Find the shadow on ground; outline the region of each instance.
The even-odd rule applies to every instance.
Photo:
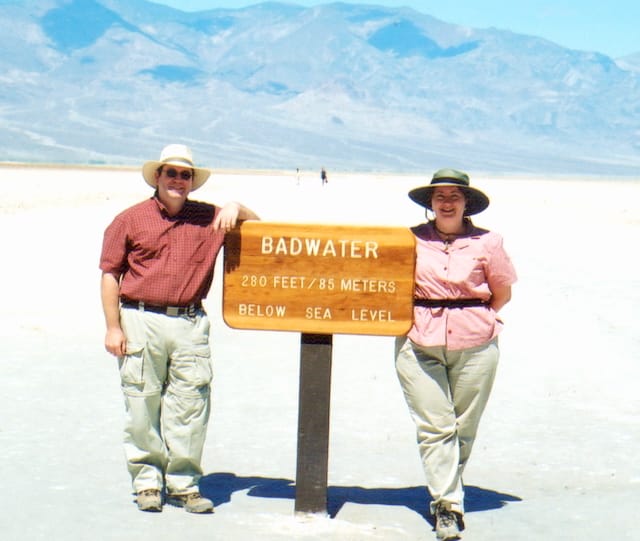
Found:
[[[367,488],[355,486],[329,486],[327,492],[327,510],[330,517],[334,518],[346,503],[354,503],[367,505],[385,505],[404,506],[414,511],[430,522],[431,518],[428,512],[429,497],[424,486],[393,488]],[[293,480],[261,477],[239,477],[232,473],[222,472],[207,475],[201,479],[200,488],[202,494],[211,499],[216,506],[230,502],[233,493],[239,491],[247,491],[248,495],[262,498],[295,499],[295,484]],[[500,508],[511,502],[522,501],[519,497],[473,486],[465,486],[465,512],[477,512]]]

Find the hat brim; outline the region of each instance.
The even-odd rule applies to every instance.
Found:
[[[415,188],[408,193],[409,197],[416,203],[430,210],[433,210],[431,203],[433,191],[436,187],[445,186],[451,186],[459,188],[465,195],[466,202],[464,215],[468,216],[480,213],[488,207],[490,203],[488,196],[476,188],[465,186],[461,186],[457,183],[453,183],[441,182],[436,185],[432,185]]]
[[[168,160],[170,161],[149,161],[144,164],[142,168],[142,174],[144,179],[151,187],[156,188],[157,186],[157,181],[155,175],[156,170],[161,166],[168,165],[172,165],[193,170],[193,183],[191,191],[195,191],[203,185],[207,181],[211,174],[209,169],[196,167],[184,162]]]

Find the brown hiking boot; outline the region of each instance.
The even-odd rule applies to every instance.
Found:
[[[212,513],[214,510],[213,502],[210,500],[204,497],[198,492],[186,494],[183,495],[177,494],[169,495],[167,501],[173,505],[184,508],[187,512],[196,513]]]
[[[436,522],[435,527],[437,539],[443,541],[451,541],[461,539],[460,531],[464,530],[464,524],[462,519],[462,515],[447,508],[441,504],[436,507],[435,516]]]
[[[160,490],[156,489],[146,489],[137,493],[137,501],[138,509],[142,511],[153,512],[158,512],[162,511],[162,499]]]

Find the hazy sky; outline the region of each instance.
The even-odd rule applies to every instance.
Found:
[[[342,0],[346,3],[380,5],[395,7],[406,6],[448,22],[478,28],[494,27],[520,33],[542,37],[569,48],[601,52],[614,58],[640,52],[640,0],[521,0],[517,1],[437,0]],[[186,11],[194,11],[218,8],[238,8],[261,3],[260,0],[245,1],[239,0],[150,0],[156,3],[165,4]],[[330,0],[299,0],[282,2],[304,6],[310,6],[331,3]]]

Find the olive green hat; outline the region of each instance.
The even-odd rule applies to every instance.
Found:
[[[483,192],[476,188],[470,186],[469,176],[465,173],[454,169],[445,168],[435,172],[429,185],[416,188],[411,190],[408,194],[411,199],[418,204],[433,211],[431,202],[434,189],[439,186],[452,186],[459,187],[465,195],[466,202],[465,215],[470,216],[481,212],[489,206],[489,199]]]

